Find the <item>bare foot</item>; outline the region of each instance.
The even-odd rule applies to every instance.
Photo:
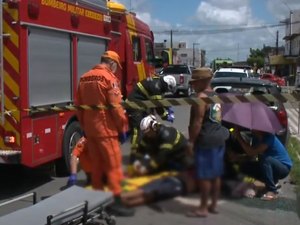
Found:
[[[188,217],[199,217],[204,218],[208,216],[208,210],[202,209],[204,210],[200,209],[196,209],[192,211],[190,211],[185,215]]]
[[[276,200],[278,198],[278,194],[270,191],[268,192],[261,197],[262,200],[269,201]]]
[[[212,205],[208,207],[208,212],[212,214],[217,214],[220,212],[215,208],[217,207]]]

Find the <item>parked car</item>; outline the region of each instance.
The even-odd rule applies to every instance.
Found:
[[[238,78],[213,78],[211,84],[214,90],[218,93],[231,93],[237,95],[261,94],[278,94],[281,92],[281,88],[276,84],[269,81],[257,79],[245,78],[242,79]],[[287,144],[289,132],[288,127],[288,118],[286,110],[282,102],[268,102],[267,104],[276,114],[283,128],[278,135],[279,139],[283,144]]]
[[[160,76],[171,75],[172,75],[175,77],[177,85],[176,88],[175,95],[180,95],[178,94],[183,93],[183,95],[189,97],[193,92],[191,85],[190,86],[189,82],[191,78],[192,70],[195,68],[192,66],[179,64],[177,65],[169,65],[161,70],[159,73]]]
[[[212,77],[217,78],[233,77],[238,78],[248,78],[252,77],[252,73],[248,69],[234,68],[220,68],[219,70],[215,71],[214,76]]]
[[[269,73],[265,73],[260,76],[260,79],[267,80],[268,80],[277,84],[280,86],[286,86],[286,81],[285,79],[273,74]]]

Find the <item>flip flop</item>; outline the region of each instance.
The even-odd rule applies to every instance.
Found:
[[[274,193],[270,192],[269,192],[265,194],[261,197],[261,200],[268,201],[276,200],[278,197],[278,195]]]
[[[203,212],[200,212],[196,210],[197,211],[189,211],[186,215],[186,217],[193,217],[204,218],[208,216],[208,214]]]

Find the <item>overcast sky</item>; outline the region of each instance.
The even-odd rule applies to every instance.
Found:
[[[208,62],[217,57],[225,58],[229,57],[235,61],[240,61],[244,60],[248,57],[250,48],[262,48],[264,44],[271,46],[275,46],[276,40],[276,31],[279,30],[279,46],[284,45],[283,37],[285,31],[284,27],[275,27],[260,29],[248,29],[236,32],[228,32],[218,33],[219,30],[228,29],[235,29],[241,27],[258,27],[266,25],[275,25],[280,23],[284,19],[289,17],[290,10],[300,9],[300,0],[201,0],[123,0],[117,0],[125,5],[128,9],[136,12],[138,17],[149,25],[155,34],[155,42],[170,41],[170,30],[173,29],[173,42],[183,41],[188,43],[188,47],[192,47],[193,43],[200,43],[194,46],[206,50]],[[214,34],[208,34],[208,32],[199,35],[199,31],[206,31],[210,29],[213,29]],[[186,31],[192,31],[188,35]],[[185,34],[178,34],[181,32]]]

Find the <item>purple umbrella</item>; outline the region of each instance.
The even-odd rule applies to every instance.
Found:
[[[260,102],[251,102],[247,103],[224,104],[222,108],[222,120],[253,130],[257,130],[275,134],[276,133],[283,129],[277,117],[274,112],[274,111],[264,104]]]

